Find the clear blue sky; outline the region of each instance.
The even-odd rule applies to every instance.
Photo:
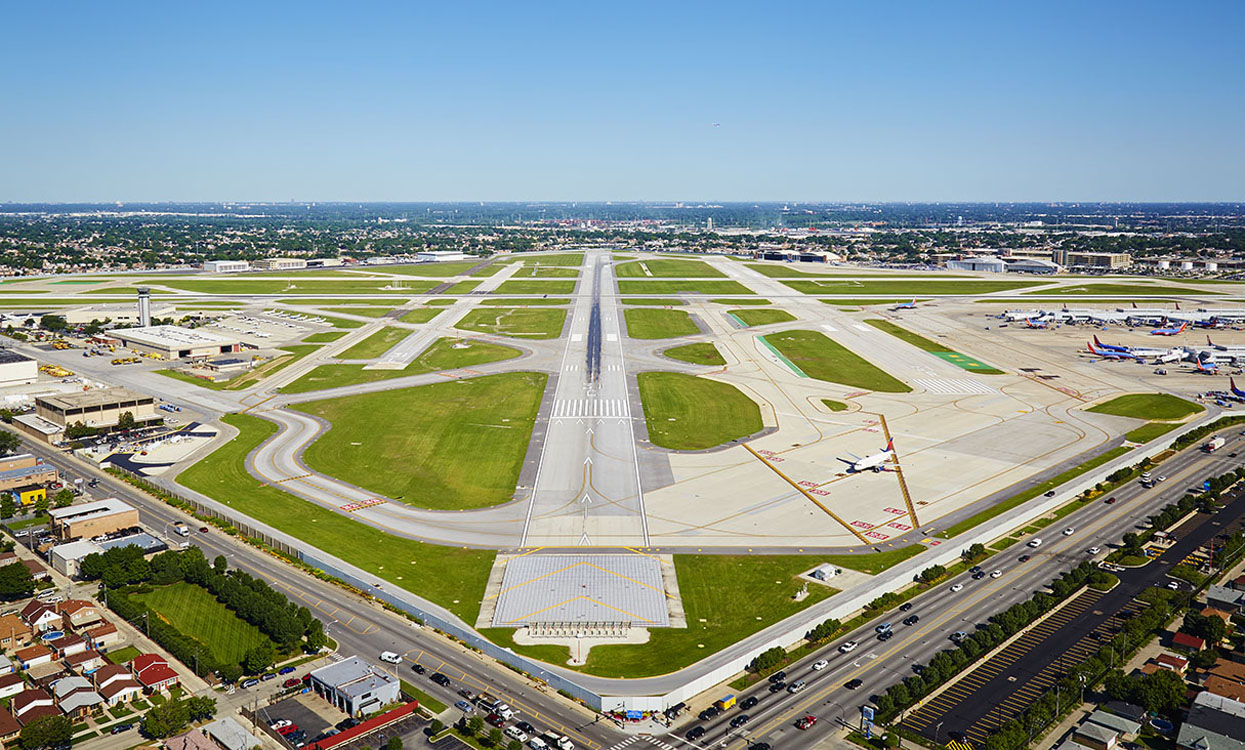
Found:
[[[1245,200],[1245,2],[787,2],[509,2],[280,3],[20,3],[6,7],[0,58],[0,201],[218,200],[1189,200]]]

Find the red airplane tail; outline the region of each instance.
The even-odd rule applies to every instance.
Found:
[[[888,442],[884,452],[894,452],[893,445],[893,438],[889,438]]]

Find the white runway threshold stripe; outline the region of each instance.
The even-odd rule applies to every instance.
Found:
[[[552,418],[604,417],[623,417],[628,416],[625,401],[621,399],[575,399],[571,400],[559,400],[555,401],[552,412]]]
[[[914,383],[921,388],[932,393],[950,395],[997,394],[998,390],[975,380],[966,378],[964,379],[914,379]]]

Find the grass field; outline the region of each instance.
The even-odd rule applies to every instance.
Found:
[[[836,412],[846,411],[849,406],[845,403],[828,399],[821,399],[822,403],[831,411]]]
[[[821,555],[823,561],[834,565],[870,574],[877,574],[895,565],[919,554],[927,548],[923,545],[914,544],[903,547],[859,555]]]
[[[180,632],[200,641],[211,651],[214,658],[223,664],[239,663],[249,650],[264,643],[267,639],[257,628],[241,619],[222,604],[204,588],[187,582],[181,582],[166,586],[154,588],[150,593],[133,595],[134,599],[150,607]]]
[[[409,311],[403,314],[399,319],[402,322],[414,324],[422,324],[427,323],[440,314],[444,310],[430,307],[421,307]]]
[[[310,468],[417,507],[445,510],[480,508],[508,502],[513,494],[547,378],[543,373],[514,372],[298,404],[298,409],[326,420],[334,426],[306,449],[304,459]]]
[[[695,293],[711,295],[740,295],[755,294],[749,288],[735,281],[727,280],[621,280],[617,282],[620,294],[634,294],[663,295],[683,293]]]
[[[260,379],[274,374],[321,348],[319,344],[292,344],[281,346],[281,350],[288,353],[283,356],[278,356],[248,372],[241,373],[226,381],[213,382],[171,369],[154,370],[154,372],[163,376],[189,383],[211,390],[241,390],[257,383]]]
[[[679,309],[642,308],[623,309],[628,337],[636,339],[660,339],[699,334],[699,329],[687,312]]]
[[[454,348],[455,340],[450,338],[441,338],[434,342],[418,357],[402,370],[366,370],[363,365],[337,364],[320,365],[301,377],[278,390],[283,393],[296,394],[336,387],[381,381],[395,378],[466,367],[515,358],[521,355],[520,351],[508,346],[480,341],[464,341],[460,343],[466,348]]]
[[[475,290],[483,281],[475,279],[459,281],[453,284],[441,293],[457,295],[467,294]]]
[[[1211,290],[1153,284],[1099,283],[1090,283],[1081,285],[1057,288],[1044,291],[1032,291],[1025,294],[1043,294],[1052,296],[1063,295],[1071,295],[1082,296],[1086,295],[1115,296],[1150,296],[1173,295],[1211,295],[1220,293]]]
[[[510,263],[518,261],[522,261],[528,264],[538,263],[544,266],[582,266],[584,259],[584,252],[576,253],[533,254],[525,253],[514,253],[505,262]]]
[[[550,281],[542,280],[511,279],[502,282],[493,293],[498,294],[524,294],[565,295],[573,293],[577,282],[573,281]]]
[[[245,456],[278,431],[275,424],[250,415],[230,414],[222,420],[240,430],[239,435],[181,473],[177,481],[263,523],[278,528],[391,583],[415,593],[449,609],[471,624],[475,621],[495,552],[474,550],[428,544],[392,535],[284,492],[279,487],[256,480],[245,470]]]
[[[779,556],[755,555],[674,555],[679,587],[688,623],[687,629],[657,628],[651,630],[649,643],[597,646],[590,651],[587,663],[580,671],[606,677],[643,677],[670,673],[731,645],[773,623],[786,618],[836,593],[836,589],[810,584],[808,597],[798,603],[792,598],[804,584],[795,577],[823,561],[821,557],[795,555]],[[512,647],[518,652],[563,665],[568,657],[567,647],[555,646],[526,647],[513,645],[511,629],[487,629],[484,633],[497,643]]]
[[[1087,409],[1092,412],[1149,420],[1174,420],[1205,411],[1203,406],[1169,394],[1153,393],[1151,394],[1127,394]]]
[[[559,308],[498,308],[494,309],[472,309],[454,326],[459,329],[519,338],[542,339],[551,339],[560,337],[566,318],[567,311]]]
[[[910,392],[911,388],[819,332],[803,330],[793,330],[766,335],[763,339],[810,377],[821,380],[870,390],[888,392]]]
[[[568,305],[572,301],[568,298],[497,298],[487,297],[482,299],[477,300],[477,304],[488,306],[541,306]],[[428,304],[435,304],[435,301]]]
[[[617,278],[722,278],[724,274],[707,263],[697,260],[669,259],[650,259],[629,262],[618,265],[615,269]]]
[[[1015,495],[1004,501],[971,516],[939,533],[938,538],[948,539],[967,531],[988,520],[995,517],[1071,480],[1128,452],[1130,448],[1122,446],[1106,452],[1077,466],[1073,467],[1050,479]]]
[[[831,277],[835,276],[896,278],[898,274],[863,271],[855,268],[831,267],[835,270],[821,271],[807,271],[795,268],[789,265],[781,265],[762,263],[748,263],[747,267],[772,278],[804,278]],[[920,276],[907,278],[906,280],[919,282],[928,279],[940,280],[945,279],[977,278],[969,275],[943,274],[924,274]]]
[[[662,354],[673,359],[698,365],[717,366],[726,364],[725,360],[714,344],[707,342],[686,345],[663,350]]]
[[[107,652],[106,657],[108,661],[114,664],[123,665],[134,659],[142,653],[136,646],[126,646],[119,649]]]
[[[372,359],[380,356],[408,336],[412,335],[412,331],[404,328],[394,327],[385,327],[344,351],[338,356],[343,359]]]
[[[637,376],[650,441],[655,445],[674,450],[698,450],[721,445],[735,439],[745,437],[761,430],[763,425],[759,408],[756,403],[733,385],[681,373],[665,372],[641,372]]]
[[[307,336],[302,340],[305,343],[329,343],[335,341],[345,335],[346,331],[324,331],[322,332],[314,333]]]
[[[785,280],[781,283],[803,293],[819,295],[834,294],[859,295],[895,295],[909,299],[914,295],[977,295],[994,292],[1027,288],[1039,282],[1014,281],[930,280],[876,280],[828,279],[824,280]]]
[[[1138,443],[1144,443],[1155,439],[1180,426],[1181,422],[1150,422],[1126,433],[1124,439]]]
[[[375,272],[391,274],[397,274],[413,276],[445,278],[464,274],[484,260],[484,258],[471,258],[461,261],[432,262],[409,265],[399,265],[374,268]]]
[[[785,310],[777,309],[734,309],[727,312],[746,326],[753,327],[796,321],[796,317]]]
[[[438,283],[430,280],[403,280],[401,289],[382,289],[394,283],[387,279],[350,279],[332,280],[328,279],[298,280],[200,280],[196,279],[176,280],[160,279],[157,283],[161,286],[193,292],[209,294],[240,295],[268,294],[303,295],[369,294],[401,294],[426,293]]]
[[[623,305],[652,306],[680,306],[684,304],[682,300],[675,298],[626,298],[621,300]]]
[[[899,326],[887,320],[877,319],[867,319],[862,321],[914,346],[958,366],[967,371],[979,374],[1003,374],[1001,370],[989,366],[975,359],[951,350],[945,345],[922,336]]]
[[[529,261],[510,278],[577,278],[580,272],[578,268],[562,266],[553,266],[531,265],[536,261]]]

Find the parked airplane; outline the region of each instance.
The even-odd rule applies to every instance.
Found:
[[[1217,372],[1217,364],[1213,361],[1204,361],[1198,358],[1195,362],[1197,371],[1204,373],[1212,374]]]
[[[1230,378],[1230,390],[1233,395],[1239,399],[1245,400],[1245,392],[1237,387],[1234,382],[1234,378]]]
[[[1087,352],[1108,359],[1138,359],[1138,356],[1130,352],[1117,349],[1110,350],[1100,349],[1096,347],[1092,342],[1087,342]]]
[[[914,297],[911,302],[903,303],[898,303],[890,308],[893,312],[895,310],[912,309],[916,308],[917,304],[916,300]]]
[[[893,438],[888,441],[885,449],[881,452],[861,458],[849,453],[850,459],[838,458],[849,465],[849,472],[855,473],[870,470],[876,472],[883,471],[883,464],[891,459],[894,452]]]
[[[1029,318],[1025,320],[1026,327],[1032,329],[1048,329],[1048,321]]]
[[[1123,346],[1106,344],[1100,341],[1095,333],[1093,339],[1093,343],[1099,348],[1105,351],[1112,351],[1128,353],[1131,348]]]
[[[1150,332],[1151,335],[1168,336],[1177,335],[1184,332],[1188,326],[1188,322],[1182,322],[1179,327],[1174,328],[1168,327],[1155,329]]]

